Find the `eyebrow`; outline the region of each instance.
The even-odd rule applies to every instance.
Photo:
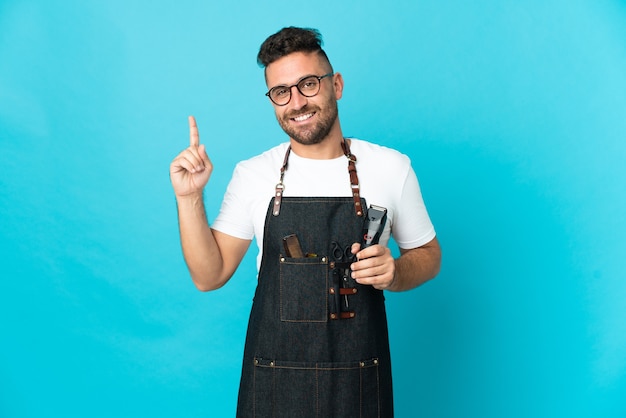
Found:
[[[279,84],[275,86],[269,88],[269,90],[271,90],[278,87],[282,87],[293,86],[298,84],[303,80],[310,77],[319,77],[315,74],[309,74],[299,78],[297,82],[292,84]]]

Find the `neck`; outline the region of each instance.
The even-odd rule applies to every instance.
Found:
[[[340,145],[344,138],[338,138],[340,139],[325,140],[321,143],[312,145],[304,145],[297,142],[292,139],[290,141],[292,152],[303,158],[314,159],[333,159],[343,155],[343,151]]]

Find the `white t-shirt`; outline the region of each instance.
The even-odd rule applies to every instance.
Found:
[[[361,195],[368,203],[387,208],[387,222],[379,243],[386,246],[391,234],[400,248],[411,249],[424,245],[435,237],[435,231],[424,204],[416,175],[407,156],[394,150],[357,139],[351,139],[350,149],[357,159],[356,165]],[[257,269],[261,262],[264,227],[268,206],[275,192],[288,143],[283,143],[265,152],[237,164],[223,200],[219,214],[213,223],[212,228],[226,234],[243,239],[256,238],[259,251],[257,258]],[[343,156],[329,160],[306,159],[298,156],[292,150],[284,178],[284,196],[317,197],[352,197],[347,158]]]

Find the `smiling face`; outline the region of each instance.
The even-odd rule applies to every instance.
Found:
[[[320,89],[318,94],[312,97],[304,97],[295,87],[291,87],[291,99],[287,105],[281,106],[273,104],[277,119],[281,127],[293,141],[303,145],[312,145],[322,143],[325,139],[334,134],[341,134],[338,121],[338,115],[337,100],[341,98],[343,83],[342,76],[338,73],[332,76],[326,77],[320,80]],[[306,76],[321,76],[332,71],[329,63],[317,53],[296,52],[280,58],[267,66],[265,74],[268,88],[283,85],[290,86],[297,83]]]

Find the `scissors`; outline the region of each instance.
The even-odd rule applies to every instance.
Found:
[[[350,264],[355,261],[355,258],[351,251],[351,246],[342,247],[340,244],[335,241],[331,242],[331,254],[336,263],[337,267],[343,270],[342,281],[342,285],[344,288],[348,287],[348,281]],[[348,308],[348,299],[347,295],[344,295],[345,307]]]
[[[331,242],[331,254],[333,258],[336,263],[352,263],[354,260],[354,256],[351,251],[351,246],[342,247],[340,244],[335,241]],[[339,267],[344,268],[348,268],[350,265],[338,265]]]

